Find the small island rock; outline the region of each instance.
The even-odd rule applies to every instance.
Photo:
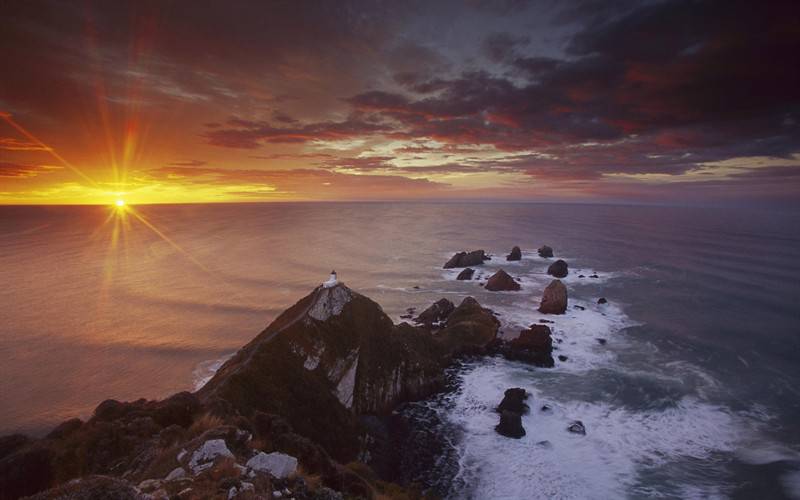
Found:
[[[446,269],[457,268],[482,265],[485,260],[491,259],[486,255],[484,250],[476,250],[468,253],[464,251],[456,253],[443,267]]]
[[[521,250],[519,246],[514,246],[511,251],[506,257],[507,262],[508,261],[520,261],[522,256],[521,254]]]
[[[553,249],[546,245],[544,245],[538,249],[538,254],[540,257],[547,258],[552,258],[554,254],[553,253]]]
[[[560,280],[556,279],[549,284],[544,291],[538,311],[545,314],[564,314],[567,307],[568,296],[566,287]]]
[[[485,289],[492,291],[517,291],[521,289],[521,286],[507,273],[501,269],[489,278],[486,284]]]
[[[565,278],[568,274],[568,265],[565,260],[559,259],[550,265],[547,270],[548,274],[558,278]]]
[[[456,280],[471,280],[475,272],[475,270],[471,268],[466,268],[460,272],[457,276]]]

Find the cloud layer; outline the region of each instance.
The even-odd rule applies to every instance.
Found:
[[[311,199],[385,198],[454,197],[528,198],[537,197],[677,201],[738,197],[783,200],[800,194],[800,187],[787,187],[800,167],[800,63],[800,7],[794,2],[769,2],[670,0],[655,2],[534,1],[472,2],[238,2],[231,5],[204,1],[188,3],[23,2],[7,5],[9,22],[0,35],[0,43],[11,48],[1,64],[0,107],[48,139],[44,141],[97,177],[114,175],[113,182],[148,181],[218,189],[227,196],[267,199],[280,193]],[[0,149],[12,164],[35,164],[48,153],[13,131],[0,128]],[[3,191],[26,189],[18,182],[71,182],[65,172],[46,176],[2,176]]]

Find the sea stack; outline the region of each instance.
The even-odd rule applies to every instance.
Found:
[[[558,278],[565,278],[568,274],[568,265],[565,260],[559,259],[550,265],[547,270],[547,274],[551,275]]]
[[[506,257],[507,262],[508,261],[520,261],[521,259],[521,250],[519,246],[514,246],[511,251]]]
[[[489,278],[486,284],[485,288],[490,291],[517,291],[521,289],[521,286],[507,273],[501,269]]]
[[[556,279],[551,282],[546,288],[543,293],[539,309],[539,312],[546,314],[564,314],[566,310],[568,299],[567,288],[560,280]]]
[[[538,254],[540,257],[547,258],[552,258],[553,256],[553,249],[546,245],[544,245],[538,249]]]

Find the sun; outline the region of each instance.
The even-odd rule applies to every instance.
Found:
[[[117,199],[115,203],[116,206],[120,208],[124,207],[126,203],[125,202],[123,199]]]

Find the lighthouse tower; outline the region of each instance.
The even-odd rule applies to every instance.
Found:
[[[323,287],[326,288],[330,288],[336,286],[338,283],[337,275],[335,271],[336,270],[332,270],[329,279],[325,282],[323,283]]]

